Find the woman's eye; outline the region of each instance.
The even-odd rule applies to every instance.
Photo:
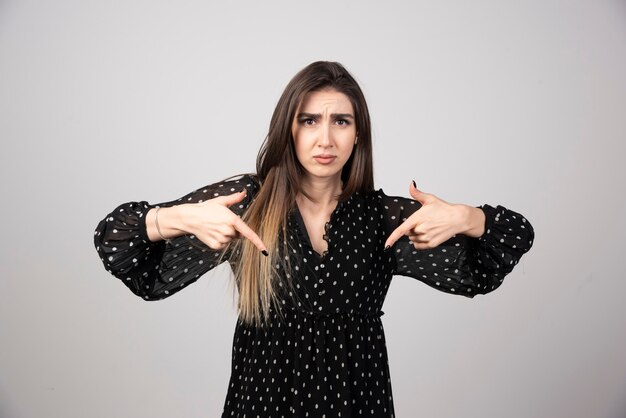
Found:
[[[341,126],[345,126],[349,125],[349,122],[347,120],[343,119],[339,119],[338,121],[337,119],[337,124],[339,124]]]
[[[305,125],[309,125],[309,126],[314,124],[315,120],[314,122],[314,119],[305,119],[302,121]]]

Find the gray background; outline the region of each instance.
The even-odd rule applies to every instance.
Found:
[[[467,417],[626,417],[626,324],[624,242],[626,205],[624,182],[626,86],[626,8],[623,1],[591,0],[358,2],[354,1],[276,2],[142,1],[0,1],[1,265],[0,270],[0,416],[14,418],[49,417],[219,417],[230,373],[230,350],[236,317],[229,286],[229,268],[221,266],[172,298],[158,302],[143,302],[105,271],[91,242],[95,224],[120,203],[133,200],[166,201],[236,173],[251,171],[274,106],[287,81],[302,67],[317,59],[339,60],[358,78],[368,100],[373,120],[376,185],[389,194],[408,196],[409,181],[451,202],[501,204],[524,214],[536,228],[536,245],[495,293],[470,299],[441,293],[407,276],[394,278],[383,310],[397,417]]]

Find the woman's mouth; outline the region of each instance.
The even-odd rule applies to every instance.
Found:
[[[323,155],[318,155],[313,157],[318,163],[323,164],[329,164],[333,162],[336,158],[336,156],[325,154],[321,154]]]

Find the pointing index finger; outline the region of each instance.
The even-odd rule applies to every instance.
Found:
[[[234,223],[234,228],[241,233],[241,235],[250,240],[263,254],[267,256],[268,254],[267,250],[265,245],[260,238],[241,218],[237,217]]]
[[[413,221],[407,219],[392,232],[387,239],[385,243],[385,251],[396,243],[395,242],[408,232],[413,226]]]

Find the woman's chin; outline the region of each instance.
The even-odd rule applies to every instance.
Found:
[[[337,170],[337,168],[325,167],[315,167],[310,169],[305,167],[305,176],[311,179],[315,179],[319,180],[323,179],[340,181],[341,175],[341,170]]]

